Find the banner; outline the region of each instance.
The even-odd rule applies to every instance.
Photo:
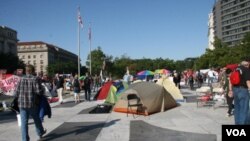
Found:
[[[14,95],[14,91],[16,90],[17,85],[20,80],[20,77],[16,76],[17,75],[13,75],[5,79],[1,80],[0,81],[0,92],[6,95],[12,96]]]

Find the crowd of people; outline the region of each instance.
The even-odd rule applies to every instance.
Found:
[[[182,76],[185,82],[185,85],[189,85],[192,90],[194,89],[193,84],[197,83],[198,87],[201,87],[203,82],[206,82],[207,86],[210,86],[212,89],[214,83],[218,83],[219,85],[223,90],[224,96],[228,105],[227,117],[228,116],[229,117],[233,115],[235,120],[235,124],[238,125],[250,124],[250,105],[249,101],[250,93],[250,71],[249,62],[247,61],[242,61],[239,65],[234,68],[229,68],[225,67],[218,69],[214,69],[212,68],[205,72],[207,73],[202,73],[199,71],[195,72],[191,70],[192,69],[182,72]],[[235,85],[231,84],[230,77],[233,71],[240,70],[240,80],[239,84]]]
[[[43,126],[43,116],[39,116],[39,111],[41,111],[42,95],[49,97],[53,97],[57,96],[59,100],[57,101],[61,104],[65,103],[64,102],[63,95],[63,91],[68,90],[74,92],[74,97],[75,103],[80,102],[80,91],[83,90],[85,94],[85,100],[90,101],[91,92],[96,90],[102,85],[103,81],[96,75],[93,77],[86,73],[84,78],[79,78],[78,75],[66,77],[57,73],[53,79],[49,79],[47,75],[39,75],[39,77],[33,75],[34,71],[30,65],[27,65],[25,70],[26,74],[22,76],[16,90],[16,94],[15,95],[18,99],[18,105],[20,110],[21,122],[22,140],[26,141],[30,140],[28,132],[28,121],[30,114],[34,121],[36,128],[37,135],[41,138],[46,133],[46,129]],[[184,85],[189,85],[191,90],[195,89],[194,88],[194,83],[196,83],[198,87],[205,85],[211,86],[215,82],[220,84],[224,91],[228,106],[227,116],[231,116],[234,115],[235,123],[237,125],[250,124],[249,96],[250,86],[250,75],[249,62],[243,60],[237,68],[241,70],[240,84],[236,85],[232,85],[230,82],[230,76],[233,70],[230,68],[222,68],[217,70],[213,69],[209,69],[206,73],[202,73],[200,70],[196,71],[188,70],[178,74],[175,70],[171,75],[171,76],[177,88],[182,89],[180,84],[184,79]],[[43,112],[49,110],[47,109],[43,109]],[[203,84],[204,81],[207,84]],[[51,110],[50,115],[51,117]]]
[[[56,73],[54,78],[49,78],[48,75],[41,73],[38,75],[35,74],[34,69],[31,65],[27,65],[25,69],[25,74],[21,76],[21,78],[18,84],[14,95],[17,99],[20,117],[22,138],[22,141],[30,141],[28,130],[28,125],[29,115],[33,118],[36,129],[37,134],[40,140],[47,130],[43,126],[44,117],[46,114],[50,118],[52,114],[51,109],[49,102],[52,97],[57,97],[60,104],[64,103],[63,95],[67,90],[73,92],[74,98],[76,103],[80,102],[80,91],[83,90],[85,94],[85,100],[90,102],[91,98],[91,91],[97,91],[102,84],[101,78],[96,75],[92,78],[87,72],[84,77],[80,79],[78,75],[72,76],[73,75],[67,76]]]
[[[76,104],[78,102],[80,102],[79,95],[80,91],[84,91],[86,93],[85,98],[88,101],[90,101],[90,96],[92,91],[94,92],[98,90],[99,87],[103,84],[103,80],[101,80],[99,76],[95,75],[93,77],[88,74],[88,72],[87,72],[84,77],[80,77],[76,74],[75,76],[71,75],[65,75],[56,73],[54,78],[48,78],[48,76],[46,75],[39,75],[39,77],[42,81],[43,86],[46,88],[46,95],[49,97],[58,97],[59,99],[60,104],[63,104],[63,96],[62,96],[65,91],[73,92],[74,94]]]

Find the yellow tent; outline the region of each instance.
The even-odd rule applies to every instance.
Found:
[[[159,79],[156,83],[157,84],[163,86],[168,93],[172,95],[173,98],[177,101],[182,101],[184,100],[183,96],[180,91],[171,80],[170,81],[167,77],[163,77]]]

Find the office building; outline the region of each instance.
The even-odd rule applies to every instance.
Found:
[[[77,64],[78,60],[78,56],[68,51],[54,45],[49,44],[44,42],[39,41],[35,41],[33,42],[20,42],[17,44],[18,52],[18,57],[22,60],[23,60],[25,64],[30,64],[35,66],[35,71],[38,73],[42,72],[45,73],[47,72],[46,69],[49,64],[52,64],[56,62],[68,62],[70,61]]]
[[[212,27],[214,30],[214,35],[211,36],[217,36],[220,40],[221,38],[222,42],[226,43],[230,46],[233,46],[240,43],[246,33],[250,31],[250,0],[216,0],[212,10],[212,13],[210,13],[213,18],[212,25],[209,26],[209,30]],[[208,20],[211,21],[211,19]]]
[[[0,26],[0,53],[6,53],[4,54],[11,53],[15,55],[17,55],[17,43],[18,41],[17,36],[17,32],[14,30],[5,26]]]

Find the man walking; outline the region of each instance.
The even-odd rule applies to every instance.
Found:
[[[86,76],[84,80],[84,85],[85,95],[85,99],[86,101],[90,101],[91,93],[91,78],[87,72],[86,75]]]
[[[239,85],[233,85],[229,90],[229,94],[232,93],[234,97],[234,109],[235,124],[238,125],[242,125],[246,124],[247,120],[248,113],[249,107],[249,94],[248,90],[250,89],[250,78],[249,63],[246,61],[242,61],[240,66],[238,68],[241,72]]]
[[[39,136],[39,140],[46,133],[46,129],[44,129],[41,121],[39,117],[39,103],[40,97],[43,93],[42,85],[41,84],[41,80],[33,75],[34,71],[34,69],[31,65],[27,65],[26,68],[26,75],[22,77],[19,83],[18,84],[16,92],[16,96],[18,97],[18,104],[20,111],[21,121],[21,125],[22,141],[28,141],[30,140],[28,132],[28,125],[29,115],[31,115],[34,121],[34,122],[36,129],[37,135]]]
[[[57,93],[59,100],[60,104],[63,104],[63,95],[64,81],[62,77],[58,75],[60,74],[57,73],[55,77],[54,83],[56,87],[57,91]]]

